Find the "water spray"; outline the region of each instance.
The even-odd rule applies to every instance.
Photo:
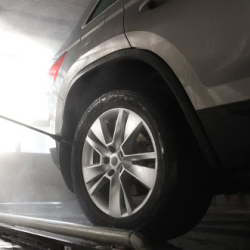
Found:
[[[58,142],[67,144],[71,146],[72,144],[69,142],[65,141],[62,137],[62,136],[54,134],[49,133],[44,131],[31,126],[20,122],[4,116],[0,115],[0,118],[16,124],[27,128],[35,131],[39,133],[41,133],[50,137],[56,141]]]

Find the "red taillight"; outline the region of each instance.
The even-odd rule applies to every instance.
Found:
[[[49,70],[48,73],[52,78],[54,82],[57,76],[62,63],[66,55],[66,53],[64,53],[52,66]]]

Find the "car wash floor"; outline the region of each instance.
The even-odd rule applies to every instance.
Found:
[[[183,236],[168,242],[159,243],[159,246],[154,246],[153,249],[158,250],[169,250],[173,249],[194,250],[250,250],[250,212],[246,210],[218,209],[211,207],[201,223],[191,231]],[[12,211],[12,213],[43,218],[76,223],[80,223],[84,225],[90,225],[90,223],[82,213],[75,199],[67,202],[54,202],[32,203],[28,204],[24,203],[12,204],[0,204],[1,212]],[[34,236],[25,237],[21,234],[14,236],[12,231],[7,232],[2,230],[1,231],[0,249],[9,249],[13,248],[28,249],[62,249],[58,247],[68,246],[64,249],[91,249],[97,246],[98,244],[92,243],[92,245],[82,240],[68,237],[57,236],[57,240],[48,241],[48,237],[38,239]],[[45,234],[42,235],[56,239],[55,235]],[[29,231],[33,234],[36,230],[31,229]],[[46,211],[50,211],[49,215]]]
[[[66,187],[61,176],[60,172],[53,163],[49,154],[25,153],[0,153],[0,213],[5,213],[53,220],[80,224],[85,225],[92,225],[82,213],[74,194],[69,191]],[[250,221],[249,196],[241,194],[232,196],[216,196],[213,201],[210,208],[201,223],[190,232],[179,238],[166,242],[159,242],[159,246],[153,246],[154,250],[180,249],[187,250],[250,250]],[[18,227],[13,230],[7,231],[1,227],[0,232],[1,236],[0,249],[85,249],[96,249],[97,244],[93,243],[87,243],[83,240],[69,237],[42,233],[31,229],[25,231]],[[32,236],[28,234],[26,233],[32,233]]]

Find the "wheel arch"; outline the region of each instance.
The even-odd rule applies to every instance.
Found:
[[[132,90],[146,94],[149,99],[158,91],[162,99],[166,98],[176,110],[177,115],[182,117],[183,125],[188,124],[203,154],[206,159],[211,170],[218,172],[220,165],[216,154],[210,142],[193,106],[188,96],[180,82],[174,73],[170,68],[163,60],[153,53],[149,51],[138,49],[124,49],[108,55],[94,62],[79,72],[73,79],[63,109],[60,113],[62,114],[61,120],[63,120],[61,132],[62,137],[68,141],[73,141],[74,136],[77,125],[83,113],[92,102],[97,98],[108,91],[119,89]],[[72,190],[71,171],[69,167],[71,162],[71,148],[60,144],[59,157],[62,173],[68,187]]]

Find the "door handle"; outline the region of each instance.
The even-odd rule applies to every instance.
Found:
[[[156,1],[152,0],[145,0],[140,4],[139,9],[139,13],[140,13],[149,9],[153,9],[153,8],[157,7],[157,5]]]

